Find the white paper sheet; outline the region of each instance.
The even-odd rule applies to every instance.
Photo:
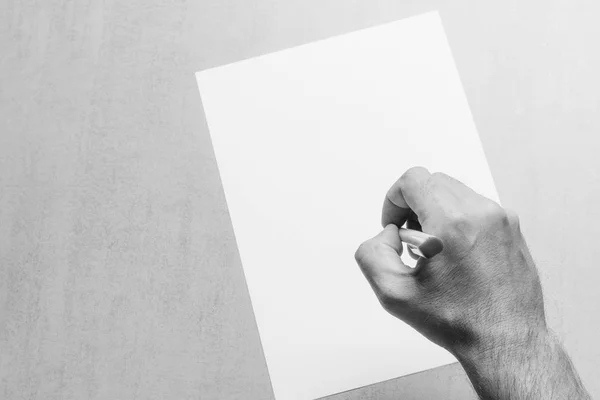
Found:
[[[276,400],[298,400],[313,399],[454,362],[452,355],[431,343],[407,325],[384,312],[353,258],[359,243],[379,232],[381,207],[388,187],[408,168],[417,164],[453,175],[486,196],[499,200],[460,82],[438,13],[434,12],[197,73],[197,79]]]

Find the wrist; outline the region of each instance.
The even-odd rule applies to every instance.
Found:
[[[509,328],[503,329],[473,338],[473,340],[466,344],[461,344],[451,349],[453,354],[465,369],[474,368],[483,371],[489,368],[496,368],[502,364],[502,359],[529,359],[534,358],[542,352],[553,351],[557,346],[557,340],[549,329],[545,326],[530,326],[518,328]]]
[[[511,399],[515,398],[540,399],[581,399],[591,400],[590,394],[586,391],[560,341],[552,332],[546,329],[530,329],[526,336],[519,336],[520,340],[515,340],[515,335],[508,335],[503,340],[485,343],[481,346],[463,347],[453,353],[462,365],[479,397],[484,400]]]

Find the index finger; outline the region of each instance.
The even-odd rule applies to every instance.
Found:
[[[400,227],[405,223],[411,210],[421,219],[425,218],[427,211],[427,200],[425,190],[425,186],[432,175],[426,168],[420,167],[412,167],[403,174],[392,186],[388,191],[383,205],[382,216],[382,225],[394,224]]]

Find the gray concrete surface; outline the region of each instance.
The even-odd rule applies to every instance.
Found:
[[[598,279],[600,200],[600,112],[600,52],[598,48],[600,3],[584,0],[479,1],[309,0],[133,0],[129,1],[1,0],[0,5],[0,399],[272,399],[272,393],[195,80],[195,71],[439,8],[503,204],[518,211],[544,283],[550,323],[563,340],[590,391],[600,399],[600,347],[596,344],[600,326]],[[331,397],[335,399],[472,399],[476,398],[459,366],[452,365]]]

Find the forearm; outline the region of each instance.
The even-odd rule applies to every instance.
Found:
[[[583,386],[569,358],[557,338],[551,333],[530,337],[526,343],[509,347],[494,348],[478,353],[466,351],[457,355],[476,391],[482,400],[552,400],[556,399],[591,400],[590,396]]]

